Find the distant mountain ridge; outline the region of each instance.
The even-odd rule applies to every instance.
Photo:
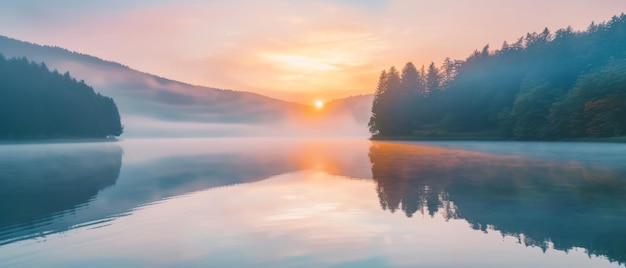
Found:
[[[302,105],[270,98],[254,93],[219,89],[192,85],[175,81],[134,70],[124,65],[57,47],[43,46],[0,36],[0,54],[7,58],[18,57],[24,57],[36,62],[43,62],[51,69],[55,69],[62,73],[69,71],[72,76],[84,81],[98,92],[114,98],[122,115],[152,118],[157,120],[211,123],[266,123],[285,119],[290,116],[298,114],[308,108]]]
[[[75,52],[59,47],[40,45],[22,41],[0,35],[0,52],[5,58],[25,57],[32,61],[45,63],[51,70],[55,69],[62,73],[68,72],[74,77],[93,87],[95,91],[113,98],[117,104],[125,127],[125,136],[196,135],[200,136],[213,135],[245,135],[257,131],[256,127],[262,125],[267,133],[270,125],[286,125],[313,116],[317,125],[338,114],[331,114],[331,110],[318,112],[311,106],[280,100],[254,93],[198,86],[172,80],[132,69],[122,64]],[[353,121],[364,125],[363,117],[369,117],[371,101],[366,98],[360,98],[366,105],[355,105],[354,100],[346,99],[333,101],[335,107],[332,111],[350,115]],[[172,131],[182,125],[192,130]],[[305,126],[300,124],[296,127],[301,134],[309,131],[300,129]],[[329,127],[316,126],[312,130],[318,130]],[[343,103],[353,108],[344,107],[339,108]],[[358,107],[362,107],[363,111],[355,111]]]

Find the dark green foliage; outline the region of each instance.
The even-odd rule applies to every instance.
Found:
[[[69,73],[59,74],[56,70],[51,72],[44,63],[38,64],[29,61],[25,58],[13,59],[6,59],[0,54],[0,139],[45,138],[103,138],[109,136],[119,136],[124,132],[117,107],[111,98],[100,95],[82,81],[77,81],[70,77]]]
[[[372,116],[368,125],[369,125],[370,132],[382,135],[401,135],[403,131],[403,124],[402,119],[404,118],[403,111],[403,97],[408,94],[406,87],[403,86],[400,75],[396,69],[393,67],[388,71],[383,71],[380,76],[376,92],[374,96],[372,110]]]
[[[403,116],[393,127],[402,131],[391,131],[379,120],[392,120],[384,117],[373,118],[371,124],[380,126],[373,136],[450,136],[474,133],[499,133],[501,138],[537,140],[586,137],[606,137],[626,135],[626,15],[614,16],[610,21],[599,24],[592,23],[586,32],[574,32],[571,27],[551,33],[547,28],[539,33],[529,33],[511,44],[505,41],[499,50],[490,51],[488,46],[474,52],[465,61],[453,61],[447,58],[439,71],[433,63],[420,73],[425,89],[421,94],[415,94],[408,98],[394,96],[393,90],[382,89],[388,100],[399,99],[399,102],[374,103],[373,109],[383,115],[390,109]]]
[[[626,135],[626,58],[618,60],[611,59],[605,66],[581,77],[570,92],[560,101],[555,104],[549,119],[551,124],[558,135],[574,137],[606,137]]]

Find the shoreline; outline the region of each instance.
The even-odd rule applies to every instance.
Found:
[[[52,144],[75,143],[99,143],[112,142],[116,142],[120,140],[120,139],[116,137],[114,138],[53,138],[47,139],[43,138],[37,139],[0,139],[0,145],[10,145],[31,144]]]
[[[451,136],[447,137],[441,136],[391,136],[379,137],[373,136],[368,139],[375,141],[473,141],[500,142],[504,141],[517,142],[582,142],[605,143],[626,143],[626,136],[602,138],[574,138],[551,140],[519,140],[488,136],[481,137],[477,136],[464,136],[460,135],[458,136]]]

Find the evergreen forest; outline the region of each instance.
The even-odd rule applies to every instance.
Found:
[[[489,45],[475,51],[464,60],[452,60],[448,57],[439,68],[433,63],[419,69],[409,61],[400,71],[393,67],[381,73],[374,97],[369,129],[374,138],[400,137],[433,138],[485,138],[527,140],[552,140],[595,137],[613,137],[626,135],[626,15],[622,14],[602,23],[591,23],[585,31],[576,31],[569,27],[552,32],[547,28],[540,32],[529,33],[512,42],[504,42],[499,49],[492,50]]]
[[[61,74],[55,70],[51,72],[44,63],[31,62],[24,58],[6,59],[0,54],[0,139],[37,139],[60,138],[104,138],[108,136],[120,136],[123,132],[123,128],[117,107],[112,98],[100,95],[82,81],[78,81],[71,77],[69,73]]]

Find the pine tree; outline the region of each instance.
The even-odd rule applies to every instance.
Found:
[[[370,133],[375,136],[379,134],[381,128],[381,124],[380,120],[382,120],[386,107],[384,107],[385,100],[384,99],[386,90],[387,82],[387,74],[385,70],[383,70],[380,75],[377,87],[374,95],[372,109],[372,113],[368,125]]]
[[[459,64],[458,62],[452,60],[448,57],[446,57],[443,63],[442,68],[442,76],[441,87],[447,87],[449,84],[454,78],[457,72],[457,68]]]
[[[426,83],[428,91],[429,92],[433,92],[439,89],[440,87],[442,78],[437,67],[436,67],[434,63],[431,63],[428,68],[428,72],[426,76]]]
[[[412,62],[408,62],[402,70],[401,79],[402,86],[403,90],[403,95],[408,97],[410,96],[419,95],[423,94],[423,89],[421,86],[421,78],[416,68]]]

